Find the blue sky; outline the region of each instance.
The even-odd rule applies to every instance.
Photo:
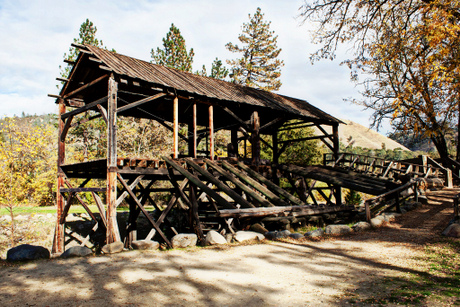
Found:
[[[280,1],[276,0],[192,0],[91,1],[87,0],[0,0],[0,104],[0,116],[52,113],[57,111],[53,98],[46,97],[48,93],[58,94],[55,77],[59,77],[59,65],[63,64],[63,54],[68,51],[73,38],[77,37],[80,25],[88,18],[96,25],[98,38],[109,48],[114,48],[119,53],[149,61],[151,49],[160,46],[172,22],[180,29],[188,47],[193,47],[195,52],[193,68],[198,71],[204,64],[209,68],[215,57],[224,60],[239,57],[224,49],[227,42],[239,43],[237,39],[243,25],[259,6],[278,37],[278,45],[283,49],[279,57],[285,61],[281,78],[283,85],[278,93],[306,100],[334,116],[355,121],[365,126],[369,125],[370,111],[363,111],[361,106],[353,105],[343,99],[360,97],[358,90],[350,80],[348,68],[340,65],[340,61],[352,55],[344,51],[339,52],[337,60],[333,61],[324,60],[311,66],[308,55],[319,47],[311,43],[311,25],[302,24],[298,16],[303,0]]]

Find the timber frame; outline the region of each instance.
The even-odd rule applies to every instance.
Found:
[[[279,158],[291,143],[312,140],[321,140],[337,160],[339,152],[338,127],[342,122],[305,101],[163,67],[88,45],[71,44],[81,51],[67,79],[58,79],[64,83],[59,95],[52,95],[59,107],[57,197],[57,221],[52,253],[61,253],[65,250],[66,217],[73,202],[81,203],[95,223],[93,230],[103,226],[106,230],[106,243],[124,241],[127,248],[136,237],[136,220],[141,213],[147,218],[152,228],[146,239],[156,237],[171,247],[171,242],[163,227],[169,223],[167,217],[172,208],[178,206],[188,210],[191,229],[203,240],[203,231],[201,217],[202,205],[212,212],[210,219],[220,219],[232,232],[232,220],[251,217],[290,216],[310,215],[343,210],[340,181],[317,189],[326,201],[326,208],[317,202],[313,194],[314,185],[307,186],[308,177],[299,167],[279,165]],[[122,116],[155,120],[173,133],[173,151],[170,156],[157,159],[136,159],[117,156],[117,118]],[[66,164],[66,138],[68,131],[82,123],[73,121],[77,116],[89,112],[94,115],[85,120],[102,118],[106,124],[107,148],[106,158],[70,164]],[[277,137],[280,131],[304,128],[313,126],[321,134],[301,139],[281,140]],[[229,130],[231,137],[226,158],[216,158],[214,135],[219,130]],[[166,190],[172,194],[165,206],[158,206],[151,195],[164,190],[152,188],[156,181],[168,181],[174,187]],[[130,211],[125,237],[120,236],[116,208],[123,202],[129,204]],[[273,153],[272,160],[267,166],[260,158],[261,142],[270,147]],[[99,219],[79,193],[89,192],[98,209]],[[291,184],[290,192],[279,187],[280,178],[286,178]],[[87,187],[87,183],[94,179],[105,180],[105,186]],[[187,151],[179,152],[179,138],[187,141]],[[157,208],[155,217],[144,208],[147,203]],[[179,124],[188,125],[188,134],[181,134]],[[199,143],[206,139],[206,150],[198,151]],[[271,136],[271,144],[263,139],[261,135]],[[247,139],[251,145],[251,150],[246,149]],[[324,193],[327,188],[331,193]]]

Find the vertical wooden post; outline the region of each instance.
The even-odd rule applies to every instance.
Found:
[[[178,107],[178,99],[177,95],[174,99],[173,104],[173,142],[174,146],[173,157],[175,159],[177,159],[179,155],[178,146],[178,124],[179,120]]]
[[[335,124],[332,126],[333,130],[333,142],[334,154],[333,152],[334,157],[333,161],[337,161],[339,157],[339,150],[340,152],[339,143],[339,131],[338,133],[339,124]],[[335,190],[335,195],[336,205],[342,205],[342,194],[341,187],[337,186]]]
[[[251,119],[253,131],[251,135],[252,153],[252,163],[256,165],[259,165],[260,161],[260,136],[259,132],[260,128],[260,119],[257,111],[254,111],[251,117]]]
[[[235,128],[231,130],[231,143],[233,147],[233,153],[235,157],[238,157],[238,151],[239,153],[238,146],[238,130]]]
[[[278,133],[276,130],[272,135],[272,136],[273,156],[272,161],[275,165],[279,164],[279,157],[278,138]],[[272,166],[272,180],[275,184],[279,185],[280,183],[280,181],[278,177],[278,173],[277,168]]]
[[[369,224],[370,223],[371,217],[371,213],[369,205],[369,202],[367,201],[365,201],[365,208],[366,220]]]
[[[193,128],[193,132],[192,149],[192,156],[193,158],[197,158],[197,105],[195,102],[193,105],[193,123],[192,121]]]
[[[107,114],[108,118],[107,125],[107,222],[106,243],[110,243],[121,240],[116,217],[117,184],[117,128],[116,124],[117,94],[117,84],[112,75],[109,79],[108,98],[108,107]]]
[[[214,154],[215,156],[214,149],[214,129],[213,110],[213,106],[211,105],[210,104],[208,108],[209,118],[209,143],[210,147],[209,151],[210,153],[210,160],[214,160]]]
[[[52,253],[60,253],[64,252],[65,245],[64,238],[64,230],[65,224],[61,224],[60,222],[65,204],[65,198],[61,195],[60,190],[64,185],[64,178],[65,176],[60,166],[65,163],[65,140],[61,140],[61,136],[64,129],[65,122],[61,119],[61,115],[66,112],[66,107],[63,99],[59,99],[59,104],[58,143],[57,174],[57,183],[56,206],[56,211],[57,219],[52,249]]]

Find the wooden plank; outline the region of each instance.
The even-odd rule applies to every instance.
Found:
[[[65,99],[66,99],[88,88],[108,78],[109,78],[110,74],[106,74],[102,76],[101,76],[94,80],[67,94],[62,97]]]
[[[129,194],[128,191],[124,191],[118,198],[116,202],[116,206],[118,207]],[[134,189],[145,176],[146,175],[140,175],[129,185],[131,189]]]
[[[190,159],[186,159],[188,165],[189,165],[197,171],[203,176],[210,182],[229,196],[239,204],[243,207],[247,208],[251,207],[255,207],[251,204],[237,193],[231,189],[221,181],[219,180],[215,177],[209,172],[203,168],[201,167]]]
[[[103,223],[106,228],[107,228],[107,221],[106,212],[103,205],[101,198],[94,192],[91,193],[98,209]]]
[[[252,150],[252,162],[255,166],[260,164],[260,150],[261,152],[260,143],[260,119],[257,111],[253,111],[251,118],[252,128],[251,140]]]
[[[252,131],[252,130],[246,122],[244,121],[232,111],[228,108],[224,106],[220,106],[223,110],[233,117],[240,125],[248,131]]]
[[[133,192],[124,180],[120,174],[117,174],[118,179],[119,181],[123,186],[129,194],[136,204],[150,223],[155,229],[166,243],[167,243],[169,247],[173,247],[171,243],[165,235],[145,209]]]
[[[175,169],[184,176],[192,183],[194,184],[214,199],[217,203],[225,208],[231,209],[235,207],[229,203],[216,192],[210,188],[195,176],[176,163],[172,160],[162,155],[162,159],[166,161],[166,163]]]
[[[262,206],[267,207],[274,207],[274,204],[267,200],[262,197],[251,189],[245,184],[238,179],[236,178],[230,173],[223,169],[214,162],[207,159],[204,161],[211,167],[228,180],[234,184],[248,195],[251,197],[258,203]]]
[[[117,113],[121,113],[130,109],[133,108],[137,107],[146,103],[157,99],[162,97],[166,96],[166,93],[158,93],[158,94],[148,97],[145,98],[129,104],[118,108],[117,111]]]
[[[243,174],[237,169],[228,163],[224,161],[222,163],[223,167],[232,173],[236,176],[241,180],[245,182],[257,190],[269,199],[274,205],[281,206],[288,206],[289,204],[284,201],[271,191],[252,178],[244,174]]]
[[[282,121],[284,120],[284,117],[279,117],[277,118],[276,118],[268,123],[260,127],[260,130],[261,132]]]
[[[97,108],[99,109],[100,114],[107,125],[108,122],[107,111],[104,107],[99,104],[97,104]]]

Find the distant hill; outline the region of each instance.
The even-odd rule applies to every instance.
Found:
[[[349,142],[350,136],[353,142],[354,140],[353,147],[359,147],[373,149],[382,149],[382,144],[385,144],[385,148],[388,149],[393,150],[397,148],[404,150],[410,151],[409,149],[397,142],[381,134],[362,125],[349,120],[345,120],[341,119],[347,125],[339,125],[339,136],[340,142],[346,146]]]

